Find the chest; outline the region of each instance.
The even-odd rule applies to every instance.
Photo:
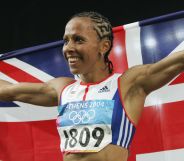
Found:
[[[83,151],[87,152],[92,151],[98,151],[106,146],[113,141],[114,141],[113,136],[118,133],[114,128],[117,122],[122,123],[117,118],[121,119],[123,115],[122,113],[123,109],[119,101],[118,86],[117,79],[113,80],[106,81],[98,84],[92,84],[82,85],[78,82],[75,83],[65,88],[65,89],[61,95],[61,99],[59,107],[59,114],[57,120],[57,124],[60,136],[63,141],[61,144],[61,149],[65,151],[78,151],[82,152]]]
[[[107,82],[102,84],[94,85],[85,85],[75,84],[64,91],[62,95],[60,104],[59,109],[59,117],[61,117],[63,121],[62,122],[62,126],[66,126],[87,125],[92,124],[90,125],[99,124],[111,124],[113,111],[115,104],[115,99],[114,97],[117,90],[117,85],[112,83],[113,82]]]
[[[117,83],[116,83],[113,81],[109,81],[107,82],[102,83],[95,85],[96,84],[88,85],[81,85],[80,83],[76,83],[76,84],[69,87],[65,90],[63,92],[60,99],[61,99],[61,103],[62,105],[67,103],[70,102],[82,101],[97,100],[112,100],[114,96],[116,91],[117,91]]]

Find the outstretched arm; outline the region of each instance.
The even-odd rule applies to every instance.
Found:
[[[182,72],[184,71],[184,50],[182,51],[176,52],[172,54],[158,62],[153,64],[144,65],[136,68],[134,72],[136,73],[135,81],[135,85],[136,84],[142,88],[145,92],[147,94],[163,86],[169,82],[176,76]]]
[[[145,91],[147,91],[149,93],[161,87],[169,82],[175,77],[179,74],[184,71],[184,50],[179,52],[174,53],[162,60],[154,64],[150,65],[150,67],[148,67],[148,80],[144,82],[150,81],[148,82],[150,83],[145,83]]]
[[[13,84],[9,82],[2,80],[0,80],[0,100],[3,101],[19,101],[33,104],[37,105],[46,106],[56,106],[58,103],[58,96],[59,92],[67,83],[71,81],[71,79],[57,78],[45,83],[23,83]]]
[[[122,90],[121,90],[124,103],[127,112],[131,119],[136,123],[138,123],[138,121],[141,115],[146,97],[149,93],[163,86],[169,82],[176,76],[183,71],[184,71],[184,51],[180,51],[180,52],[173,53],[173,54],[167,57],[156,63],[152,64],[143,65],[135,66],[131,68],[124,73],[121,78],[121,82]]]

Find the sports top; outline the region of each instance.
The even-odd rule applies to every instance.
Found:
[[[109,144],[114,144],[126,148],[128,148],[132,140],[133,136],[135,132],[135,127],[133,123],[129,118],[127,114],[123,105],[121,94],[119,88],[120,79],[121,74],[114,73],[99,83],[83,83],[79,80],[73,82],[65,87],[61,93],[59,106],[58,110],[59,114],[57,118],[57,127],[61,140],[60,149],[64,152],[97,152],[99,151]]]

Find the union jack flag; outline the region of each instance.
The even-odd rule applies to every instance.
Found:
[[[136,134],[130,149],[130,154],[129,161],[171,161],[169,160],[180,161],[184,159],[184,121],[183,117],[184,109],[184,72],[175,78],[169,83],[160,89],[152,93],[147,97],[142,117],[138,126]],[[48,108],[32,105],[16,101],[14,102],[0,102],[0,160],[5,161],[62,161],[62,155],[59,148],[60,141],[55,122],[57,114],[57,107]],[[114,36],[114,45],[110,57],[114,63],[115,71],[121,73],[135,65],[153,63],[162,59],[175,51],[184,50],[184,11],[170,14],[113,28]],[[70,73],[67,65],[62,54],[63,41],[58,41],[50,43],[14,51],[2,54],[0,64],[0,78],[14,83],[23,82],[45,82],[56,77],[63,76],[74,77]]]

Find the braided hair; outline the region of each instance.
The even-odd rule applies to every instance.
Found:
[[[72,19],[78,17],[85,17],[89,18],[95,23],[94,27],[94,31],[95,30],[97,34],[101,41],[104,38],[108,38],[110,40],[111,44],[110,48],[109,49],[105,54],[104,52],[104,61],[108,66],[109,73],[112,73],[113,71],[113,65],[111,61],[110,61],[108,57],[113,46],[113,35],[112,28],[111,24],[107,18],[100,14],[96,12],[90,11],[88,12],[84,12],[78,13],[74,15],[69,19]]]

